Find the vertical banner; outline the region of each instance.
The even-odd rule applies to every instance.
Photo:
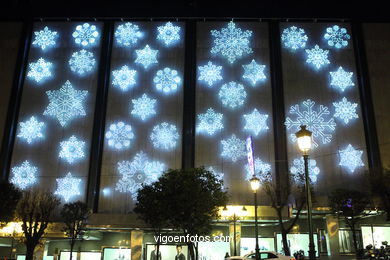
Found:
[[[246,140],[246,144],[247,156],[249,170],[253,177],[254,174],[255,176],[255,172],[254,159],[253,148],[252,137],[250,136],[248,136]]]

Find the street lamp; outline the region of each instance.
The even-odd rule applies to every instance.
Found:
[[[251,188],[254,194],[254,203],[255,221],[255,239],[256,243],[255,250],[255,259],[257,260],[261,259],[259,257],[259,253],[258,234],[258,229],[257,210],[257,190],[259,189],[260,185],[260,181],[254,174],[253,176],[250,180],[250,182]]]
[[[312,260],[316,259],[316,253],[314,243],[313,229],[312,218],[312,202],[310,188],[310,183],[308,165],[308,158],[309,158],[308,154],[312,146],[312,132],[306,129],[306,125],[302,125],[300,130],[296,134],[298,146],[303,155],[304,160],[305,178],[307,202],[308,221],[309,229],[309,259]]]
[[[226,217],[227,218],[231,218],[233,222],[233,228],[234,238],[233,236],[234,250],[233,255],[236,256],[237,256],[237,249],[236,244],[237,246],[236,231],[236,222],[240,219],[238,218],[246,216],[247,210],[244,205],[241,210],[236,206],[229,206],[229,209],[226,205],[222,210],[222,216]]]

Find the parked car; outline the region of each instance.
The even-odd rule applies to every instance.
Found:
[[[291,260],[295,260],[295,258],[291,256],[285,256],[279,253],[271,251],[260,251],[259,254],[261,260],[266,259],[272,259]],[[229,260],[251,260],[255,259],[255,253],[250,253],[243,256],[232,256],[226,259]]]

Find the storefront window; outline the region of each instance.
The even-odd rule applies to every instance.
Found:
[[[309,234],[287,234],[288,243],[289,245],[291,254],[292,254],[301,250],[303,250],[306,257],[307,255],[308,257],[309,246],[308,248],[309,242]],[[281,234],[277,234],[277,248],[278,252],[283,253],[282,238]],[[314,243],[317,254],[319,257],[319,254],[317,244],[318,238],[317,234],[314,234]]]
[[[368,226],[361,226],[362,234],[363,245],[364,249],[367,245],[372,245],[376,248],[380,248],[381,247],[383,242],[390,242],[390,227],[383,227],[374,226],[376,227]]]
[[[352,231],[350,230],[339,230],[339,243],[340,253],[345,254],[355,253],[354,247],[353,244],[353,238]],[[356,231],[358,246],[359,249],[361,246],[361,233],[360,231]]]

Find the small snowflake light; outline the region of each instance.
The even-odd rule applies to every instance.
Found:
[[[180,39],[180,27],[178,26],[174,26],[171,22],[167,22],[164,26],[160,26],[156,29],[158,30],[157,40],[161,41],[167,46],[173,45],[173,44],[177,43]]]
[[[236,162],[237,160],[242,158],[246,156],[246,146],[245,141],[240,139],[235,136],[235,134],[232,134],[230,138],[223,140],[221,140],[222,147],[222,151],[221,156],[225,158],[229,159],[233,162]]]
[[[207,170],[208,171],[212,173],[215,177],[217,180],[222,181],[224,180],[224,173],[222,172],[218,172],[212,167],[208,167]]]
[[[304,161],[303,157],[298,159],[294,159],[293,161],[293,165],[290,167],[290,171],[292,175],[294,182],[298,184],[303,185],[305,184],[305,170]],[[316,183],[320,172],[320,170],[317,166],[317,162],[313,159],[309,159],[308,162],[308,166],[309,178],[312,183]]]
[[[139,29],[138,25],[133,24],[129,22],[128,22],[118,26],[115,32],[115,36],[116,42],[120,45],[127,47],[133,47],[142,36],[142,34],[139,30]]]
[[[148,97],[146,93],[144,93],[140,98],[136,99],[132,99],[132,110],[129,112],[133,115],[140,118],[143,122],[144,121],[155,115],[156,115],[156,108],[155,108],[157,100],[152,98]]]
[[[223,116],[223,114],[216,112],[211,108],[209,108],[206,113],[200,114],[197,116],[198,120],[198,124],[196,128],[197,132],[207,134],[211,136],[215,134],[219,129],[220,131],[224,127],[222,122]]]
[[[43,114],[46,115],[52,116],[57,118],[61,125],[63,127],[67,125],[69,121],[76,117],[81,116],[87,115],[83,106],[83,102],[88,94],[88,91],[84,90],[83,91],[74,89],[70,82],[66,81],[64,85],[58,90],[54,90],[46,91],[48,97],[50,102]]]
[[[234,109],[243,105],[247,96],[247,94],[245,90],[244,89],[243,85],[237,83],[233,81],[223,85],[220,90],[218,94],[219,97],[222,103],[225,107],[228,107]]]
[[[165,68],[162,70],[158,70],[153,80],[155,84],[156,89],[165,93],[168,94],[175,92],[176,92],[178,87],[181,82],[181,78],[178,76],[178,72],[175,70],[169,68]]]
[[[254,166],[256,175],[259,177],[261,182],[271,182],[272,180],[268,179],[272,176],[269,174],[271,170],[271,165],[267,163],[266,163],[259,158],[257,157],[254,162]],[[253,176],[249,168],[248,164],[245,164],[246,178],[249,181]]]
[[[298,49],[300,48],[304,48],[308,39],[307,35],[305,33],[304,29],[296,27],[297,26],[292,26],[284,29],[282,33],[281,39],[285,47],[288,48],[292,49],[293,51]]]
[[[123,122],[118,122],[110,125],[108,130],[105,135],[108,141],[108,145],[113,148],[120,150],[126,149],[130,147],[131,141],[134,137],[134,134],[130,125],[126,124]]]
[[[29,70],[26,76],[34,80],[38,83],[39,83],[48,78],[52,76],[52,74],[51,69],[53,64],[50,62],[46,61],[42,58],[40,58],[35,62],[31,62],[29,65]]]
[[[249,54],[253,52],[249,44],[250,43],[249,39],[252,35],[252,31],[248,30],[243,31],[239,28],[236,28],[236,24],[231,20],[226,28],[222,28],[220,31],[216,30],[211,30],[211,34],[213,38],[213,46],[211,50],[211,54],[220,55],[228,60],[232,64],[239,58],[246,54]]]
[[[30,144],[37,139],[41,139],[44,138],[42,131],[45,126],[45,122],[39,122],[33,115],[30,119],[24,122],[20,122],[19,125],[19,132],[17,136],[18,137],[25,140],[29,144]]]
[[[31,45],[35,45],[39,47],[43,50],[44,50],[47,48],[53,47],[56,43],[56,38],[58,37],[58,33],[55,31],[51,31],[46,25],[43,30],[34,32],[34,40]]]
[[[113,86],[117,87],[123,91],[126,91],[131,88],[136,84],[135,76],[137,72],[138,71],[130,69],[127,65],[123,65],[119,70],[115,70],[112,72],[114,77],[112,83]]]
[[[72,35],[75,40],[75,43],[84,46],[92,45],[95,44],[99,36],[99,33],[95,25],[90,25],[89,23],[85,23],[81,25],[77,25],[75,30]]]
[[[340,161],[338,165],[346,167],[352,174],[354,172],[356,168],[364,166],[364,164],[361,157],[363,155],[363,151],[361,150],[354,149],[352,145],[348,143],[348,146],[343,150],[339,150],[340,157]]]
[[[323,66],[324,66],[331,63],[330,62],[328,58],[328,54],[329,52],[330,51],[321,49],[318,45],[315,45],[315,47],[311,49],[306,49],[307,57],[306,63],[311,64],[318,70],[319,69]]]
[[[158,50],[154,50],[149,47],[149,45],[147,45],[143,48],[145,49],[140,49],[135,51],[136,53],[137,59],[136,57],[135,63],[139,63],[143,65],[146,70],[150,65],[157,63],[158,63],[157,58]]]
[[[69,171],[66,176],[63,178],[57,178],[56,180],[57,184],[57,188],[54,194],[63,197],[63,198],[65,202],[69,202],[70,201],[72,197],[78,196],[82,193],[80,193],[81,188],[80,185],[82,180],[79,178],[73,177],[71,173]]]
[[[344,121],[345,124],[348,124],[350,120],[354,119],[359,118],[356,112],[357,104],[358,103],[352,103],[348,101],[344,96],[341,102],[333,102],[333,106],[335,107],[335,112],[334,117],[340,118],[340,119]]]
[[[343,93],[344,91],[344,90],[355,85],[352,80],[353,72],[348,72],[346,71],[340,66],[337,71],[331,72],[329,72],[331,77],[331,81],[330,85],[339,88]]]
[[[85,142],[80,140],[76,137],[75,136],[71,136],[68,140],[60,142],[60,146],[61,150],[60,149],[59,157],[71,164],[85,157],[85,152],[84,154],[85,146]]]
[[[202,66],[198,66],[199,75],[198,80],[201,81],[205,81],[209,87],[212,87],[213,83],[222,80],[221,72],[222,70],[222,66],[214,65],[210,60],[207,64],[207,65]]]
[[[177,145],[177,142],[179,138],[179,134],[176,127],[172,124],[168,124],[167,122],[164,122],[160,124],[155,126],[154,127],[150,136],[150,138],[152,142],[154,147],[157,148],[164,150],[170,150],[174,149]]]
[[[10,182],[19,188],[23,190],[33,185],[37,180],[37,176],[38,168],[34,166],[28,161],[26,159],[21,165],[12,167],[11,171],[12,173],[12,177],[10,180]]]
[[[245,124],[244,129],[251,132],[256,136],[261,132],[269,129],[268,125],[267,124],[268,115],[266,114],[260,114],[258,110],[255,108],[252,113],[244,115],[243,116],[245,120]]]
[[[251,82],[252,86],[255,86],[259,80],[260,81],[266,79],[266,77],[264,73],[265,65],[258,65],[254,59],[250,63],[246,65],[242,65],[242,66],[244,69],[244,73],[243,78],[248,80]]]
[[[77,52],[74,52],[69,60],[69,64],[71,71],[72,71],[79,74],[79,75],[83,75],[92,70],[96,63],[94,57],[93,53],[85,50],[81,50]]]
[[[337,25],[332,26],[334,27],[329,27],[326,29],[326,33],[324,35],[324,39],[327,40],[328,45],[332,47],[337,47],[335,48],[339,49],[348,45],[348,41],[351,37],[350,36],[345,28],[341,28]]]

